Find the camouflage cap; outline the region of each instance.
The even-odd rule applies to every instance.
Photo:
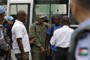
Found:
[[[42,19],[46,17],[47,16],[39,16],[40,19]]]

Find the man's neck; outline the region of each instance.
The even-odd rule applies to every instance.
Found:
[[[88,19],[90,19],[90,16],[83,16],[79,18],[79,23],[81,23],[87,20]]]
[[[78,21],[79,19],[79,23],[81,23],[90,18],[90,14],[84,14],[80,16],[79,15]]]
[[[25,23],[19,19],[16,19],[19,21],[23,23]]]

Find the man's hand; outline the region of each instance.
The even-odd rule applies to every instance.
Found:
[[[26,53],[22,53],[22,60],[27,60],[27,56]]]
[[[17,38],[17,42],[22,55],[22,60],[27,60],[27,57],[25,52],[24,49],[22,41],[22,38]]]
[[[47,50],[47,54],[50,55],[51,53],[51,49],[49,47]]]
[[[30,44],[34,44],[37,38],[36,39],[35,37],[31,39]]]
[[[46,52],[45,48],[41,47],[41,53],[42,55],[45,54],[45,50]]]

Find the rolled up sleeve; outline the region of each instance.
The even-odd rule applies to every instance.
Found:
[[[15,32],[16,38],[23,38],[23,32],[24,34],[23,29],[23,28],[18,26],[15,28]]]

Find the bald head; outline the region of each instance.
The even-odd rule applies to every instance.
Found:
[[[67,16],[63,16],[62,21],[61,19],[61,24],[64,25],[68,25],[69,27],[70,23],[70,18]]]
[[[26,13],[24,11],[20,10],[19,12],[18,10],[17,16],[16,14],[17,19],[23,22],[26,20]]]

